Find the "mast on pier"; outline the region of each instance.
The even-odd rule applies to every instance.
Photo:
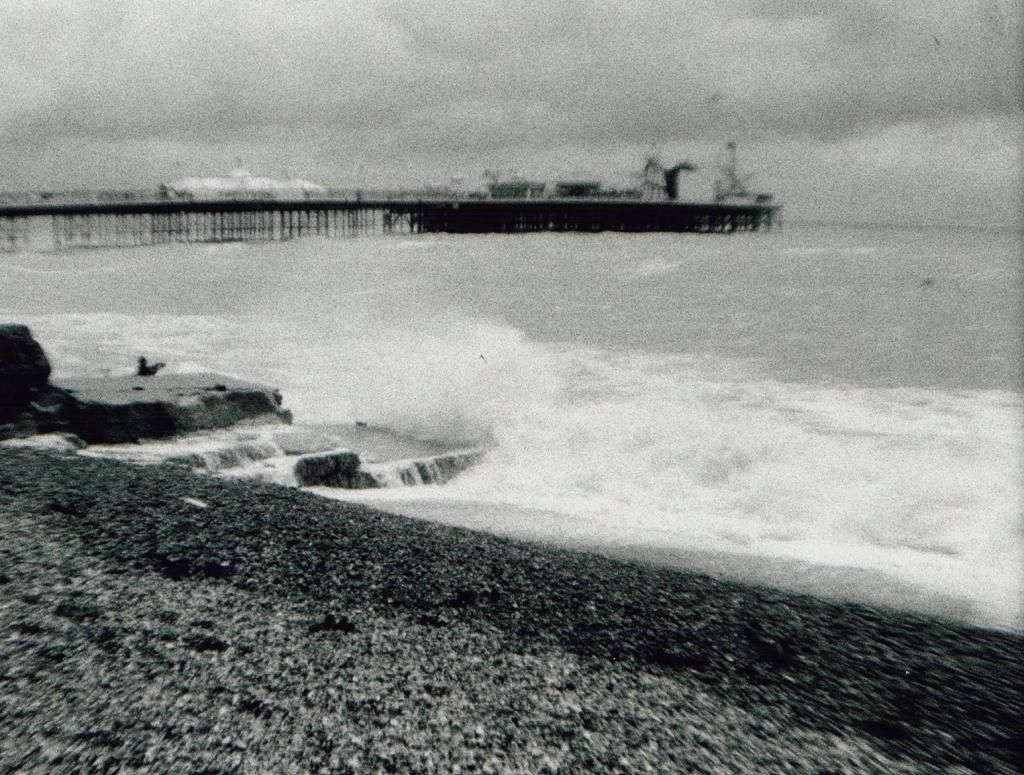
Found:
[[[739,170],[737,148],[736,142],[730,140],[727,144],[727,155],[725,164],[721,168],[721,177],[714,183],[714,199],[715,203],[732,202],[746,202],[764,204],[771,202],[773,195],[766,193],[754,193],[749,187],[750,175],[740,175]]]

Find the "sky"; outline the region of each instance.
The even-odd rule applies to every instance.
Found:
[[[1020,227],[1022,220],[1022,0],[345,0],[0,0],[0,191],[154,187],[184,177],[224,174],[240,164],[255,174],[302,178],[337,187],[413,187],[461,180],[463,186],[478,187],[486,170],[540,180],[591,179],[617,186],[635,184],[646,157],[653,153],[667,165],[687,159],[699,167],[681,182],[684,198],[708,198],[729,140],[738,142],[740,164],[754,189],[773,192],[784,205],[787,220]]]

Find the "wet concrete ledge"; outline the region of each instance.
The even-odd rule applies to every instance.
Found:
[[[291,422],[291,413],[281,408],[282,398],[277,389],[216,374],[154,374],[163,364],[154,367],[152,376],[113,376],[50,380],[51,367],[45,352],[25,325],[4,323],[0,327],[0,440],[50,433],[70,433],[89,443],[122,443],[226,427],[248,420]],[[140,358],[140,372],[146,361]]]
[[[181,434],[227,427],[249,420],[291,422],[291,412],[281,407],[282,397],[276,389],[215,374],[171,374],[149,377],[108,377],[59,380],[54,386],[70,396],[70,430],[89,443],[118,443],[135,441],[142,438],[161,438]]]

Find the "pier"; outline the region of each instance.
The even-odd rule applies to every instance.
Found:
[[[0,251],[155,245],[169,243],[196,243],[282,241],[311,236],[329,239],[371,235],[440,233],[601,232],[677,232],[722,233],[771,229],[777,206],[766,204],[687,203],[670,200],[579,198],[494,199],[469,197],[423,198],[397,195],[366,197],[361,194],[306,199],[195,199],[156,197],[148,198],[129,194],[98,196],[91,199],[52,195],[0,202]]]

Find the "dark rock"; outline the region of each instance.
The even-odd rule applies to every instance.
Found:
[[[909,740],[912,736],[912,732],[901,720],[881,717],[862,720],[859,726],[866,733],[874,737],[889,740]]]
[[[781,640],[765,640],[757,641],[756,649],[759,656],[762,660],[779,667],[789,667],[793,665],[795,661],[795,651],[792,645],[788,640],[783,639]]]
[[[372,696],[368,697],[350,698],[345,700],[345,709],[351,713],[364,714],[375,717],[379,717],[385,712],[385,704],[383,698],[379,696]]]
[[[64,514],[71,516],[84,516],[88,510],[88,506],[79,502],[63,499],[56,499],[49,502],[48,507],[51,512]]]
[[[43,434],[64,433],[72,437],[71,417],[74,401],[68,393],[49,384],[35,391],[30,397],[30,401],[15,416],[0,420],[0,439],[25,438]]]
[[[26,326],[18,324],[0,324],[0,420],[12,417],[29,402],[35,393],[45,388],[51,369],[49,362],[42,348],[34,338]]]
[[[195,561],[182,557],[175,557],[157,554],[149,557],[151,565],[156,572],[165,577],[174,580],[181,580],[189,578],[223,578],[233,575],[235,571],[234,563],[226,561]]]
[[[449,686],[444,684],[439,684],[425,683],[423,689],[430,696],[437,698],[448,696],[451,690]]]
[[[471,607],[476,605],[478,598],[478,593],[472,589],[463,588],[456,591],[456,593],[450,604],[452,607],[461,608]]]
[[[273,711],[272,707],[257,698],[246,697],[239,700],[238,705],[239,710],[259,718],[271,715]]]
[[[154,570],[161,575],[172,580],[181,580],[191,575],[191,566],[187,560],[181,558],[155,557],[153,561]]]
[[[355,631],[355,626],[346,616],[336,616],[329,613],[324,616],[323,621],[313,624],[309,629],[310,632],[341,632],[350,633]]]
[[[297,482],[300,486],[320,485],[356,489],[377,487],[377,483],[373,478],[361,470],[361,460],[358,454],[350,450],[337,450],[328,453],[302,456],[295,463],[294,472]]]
[[[455,608],[469,608],[485,602],[495,604],[501,600],[501,593],[496,587],[492,588],[485,587],[479,590],[468,588],[463,588],[457,589],[453,597],[449,599],[448,605]]]
[[[32,621],[18,621],[11,625],[11,629],[25,635],[35,635],[39,634],[43,631],[43,627],[38,622]]]
[[[702,671],[710,668],[710,660],[707,654],[695,650],[683,648],[660,648],[656,647],[647,654],[647,661],[652,664],[673,669],[688,669]]]
[[[102,612],[97,606],[86,604],[77,603],[73,601],[63,601],[54,608],[54,615],[80,623],[85,621],[94,620],[100,617]]]
[[[53,664],[58,664],[66,659],[66,652],[61,648],[54,646],[44,646],[36,649],[35,654],[41,661]]]
[[[768,663],[777,667],[790,667],[795,663],[796,651],[791,639],[783,636],[776,636],[766,633],[763,628],[755,624],[749,624],[745,632],[748,642],[760,661]]]
[[[198,567],[193,575],[209,578],[225,578],[234,574],[235,570],[234,566],[231,562],[218,561],[202,562]]]
[[[108,653],[114,653],[120,646],[121,634],[117,629],[107,626],[91,629],[87,637],[102,650]]]
[[[185,641],[186,645],[192,649],[199,652],[214,651],[220,652],[226,649],[227,645],[223,640],[207,634],[191,635]]]
[[[431,627],[437,627],[446,626],[448,623],[446,619],[429,613],[419,615],[415,620],[416,624]]]
[[[112,730],[106,729],[82,731],[74,735],[75,740],[81,742],[89,742],[102,747],[114,748],[122,744],[122,738]]]

